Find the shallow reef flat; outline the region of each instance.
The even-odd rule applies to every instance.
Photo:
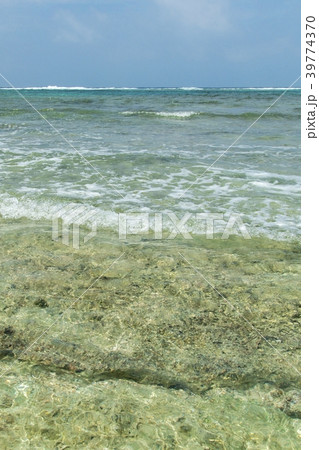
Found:
[[[0,367],[0,438],[3,448],[42,448],[179,449],[299,448],[300,406],[300,246],[298,241],[276,241],[261,236],[246,240],[234,236],[226,240],[197,237],[189,241],[181,239],[157,241],[142,235],[122,242],[110,231],[99,231],[97,236],[76,249],[51,239],[51,223],[1,219],[1,242]]]

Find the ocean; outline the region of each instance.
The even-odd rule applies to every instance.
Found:
[[[228,147],[282,94],[283,90],[257,89],[61,89],[22,90],[21,92],[44,117],[65,137],[66,142],[13,90],[1,90],[1,176],[7,181],[0,186],[0,213],[7,218],[28,217],[34,219],[50,219],[55,212],[69,203],[78,202],[94,209],[95,219],[99,227],[117,227],[117,214],[127,212],[162,212],[173,211],[180,216],[186,211],[190,213],[206,213],[239,214],[253,235],[264,234],[278,239],[300,235],[300,213],[300,89],[289,90],[252,128],[227,151]]]
[[[0,205],[2,277],[0,287],[3,294],[0,315],[0,410],[0,435],[5,448],[110,448],[114,449],[233,448],[299,448],[300,426],[300,111],[300,89],[258,88],[51,88],[0,89]],[[214,233],[207,235],[207,220],[214,215]]]

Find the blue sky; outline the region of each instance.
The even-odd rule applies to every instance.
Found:
[[[0,71],[16,86],[44,86],[49,85],[72,86],[125,86],[129,87],[164,86],[203,86],[210,87],[233,86],[288,86],[300,75],[300,1],[294,0],[0,0]],[[5,82],[0,80],[0,86],[6,86]]]

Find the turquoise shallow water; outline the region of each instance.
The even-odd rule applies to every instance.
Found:
[[[13,90],[0,89],[0,155],[1,161],[0,208],[0,447],[7,449],[43,448],[48,449],[82,448],[121,449],[298,449],[300,445],[300,192],[300,90],[290,90],[224,154],[225,150],[285,91],[272,89],[60,89],[22,89],[22,94],[63,137],[55,131]],[[187,213],[194,216],[186,223],[193,239],[154,239],[154,232],[118,238],[118,213],[174,213],[180,218]],[[232,235],[227,239],[206,239],[205,232],[193,219],[196,213],[225,214],[225,220],[238,213],[253,239]],[[75,228],[65,222],[69,233],[66,239],[60,222],[54,239],[51,219],[72,203],[77,215],[83,205],[78,249],[74,245]],[[92,228],[92,216],[98,233],[85,241]],[[173,227],[163,214],[163,228]]]
[[[0,90],[0,139],[1,177],[7,181],[0,187],[0,213],[7,217],[50,218],[57,209],[71,202],[80,202],[94,208],[98,226],[117,226],[117,217],[110,212],[151,212],[174,211],[181,216],[182,212],[240,214],[252,234],[265,234],[276,238],[293,237],[299,234],[300,146],[300,89],[290,90],[223,156],[228,147],[282,94],[283,90],[223,89],[136,89],[74,90],[35,89],[20,91],[53,126],[64,135],[71,147],[13,90]]]
[[[139,240],[119,243],[115,233],[103,232],[78,249],[51,240],[51,222],[8,219],[1,219],[0,236],[1,289],[0,316],[0,439],[2,449],[24,448],[175,449],[298,449],[300,445],[300,306],[299,301],[300,255],[298,242],[276,241],[264,238],[245,240],[240,237],[207,241],[203,236],[190,241],[179,239],[168,241]]]

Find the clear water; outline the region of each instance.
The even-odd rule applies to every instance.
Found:
[[[0,203],[0,293],[0,448],[35,449],[94,448],[111,449],[300,449],[300,234],[299,225],[300,201],[300,90],[289,90],[225,155],[221,155],[284,91],[267,89],[29,89],[20,91],[67,140],[68,144],[13,90],[0,89],[0,146],[1,168]],[[193,239],[154,240],[150,232],[118,240],[117,212],[154,212],[172,211],[180,218],[186,213],[239,213],[253,238],[246,240],[239,234],[222,241],[219,234],[209,241],[191,220],[189,226]],[[91,210],[98,225],[97,235],[84,244],[83,238],[90,230],[81,226],[80,249],[52,239],[52,219],[60,208],[75,202]]]

